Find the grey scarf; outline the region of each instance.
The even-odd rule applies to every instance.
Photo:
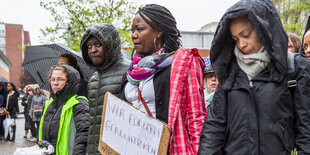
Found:
[[[270,61],[270,58],[263,45],[261,48],[257,53],[248,54],[246,55],[239,50],[237,46],[235,46],[234,53],[237,59],[237,62],[240,68],[245,72],[249,79],[249,80],[253,79],[256,75],[266,68]]]

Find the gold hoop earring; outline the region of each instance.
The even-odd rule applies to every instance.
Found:
[[[131,53],[131,60],[133,60],[133,56],[135,51],[135,49],[134,47]]]
[[[156,36],[154,39],[154,47],[157,52],[160,48],[160,44],[159,43],[159,48],[157,48],[156,40],[157,38]]]

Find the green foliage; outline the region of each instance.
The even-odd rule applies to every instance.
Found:
[[[307,20],[310,14],[310,1],[308,0],[272,0],[278,11],[282,22],[286,31],[294,33],[300,36],[302,36],[303,35]]]
[[[76,51],[80,50],[79,46],[81,38],[86,29],[96,23],[110,23],[114,25],[118,30],[122,41],[122,46],[131,47],[133,46],[130,35],[131,23],[136,11],[137,11],[137,7],[131,2],[127,2],[124,0],[107,0],[103,1],[93,0],[41,0],[40,5],[45,9],[50,12],[53,18],[51,21],[56,25],[51,25],[41,30],[43,36],[40,37],[41,43],[60,42],[58,41],[67,42],[68,38],[68,30],[60,30],[60,27],[66,26],[64,27],[70,26],[71,28],[70,48]]]
[[[21,51],[25,51],[27,46],[29,46],[29,44],[24,44],[24,46],[18,45],[18,47]]]

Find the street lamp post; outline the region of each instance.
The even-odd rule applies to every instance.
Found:
[[[68,46],[70,49],[70,42],[71,32],[71,28],[72,27],[68,26],[68,32],[69,30],[68,37]]]
[[[68,46],[70,49],[70,43],[71,31],[71,27],[69,26],[61,26],[57,28],[62,29],[67,29],[68,31]]]

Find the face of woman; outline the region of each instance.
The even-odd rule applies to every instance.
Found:
[[[66,84],[67,82],[67,77],[66,73],[62,72],[64,71],[58,70],[54,70],[52,73],[50,80],[51,87],[53,92],[55,93],[62,90]]]
[[[68,59],[64,57],[59,57],[57,64],[60,65],[64,64],[67,65],[69,64]]]
[[[308,30],[304,37],[304,41],[303,46],[304,51],[308,59],[310,59],[310,30]]]
[[[142,17],[138,14],[134,17],[132,27],[132,40],[134,44],[134,47],[137,53],[140,54],[146,55],[150,55],[156,52],[161,48],[161,40],[162,32],[159,32],[151,27],[148,23],[144,21]],[[156,36],[156,41],[155,39]]]
[[[32,95],[33,95],[33,91],[30,90],[30,88],[27,88],[27,94]]]
[[[249,54],[256,53],[259,51],[262,46],[261,42],[260,42],[254,29],[250,21],[246,18],[239,18],[234,20],[233,20],[230,27],[230,30],[232,37],[236,42],[237,47],[245,54]]]
[[[296,51],[296,48],[295,50],[294,45],[291,40],[289,36],[288,39],[288,51],[292,52],[293,53],[297,52]]]
[[[41,89],[36,89],[35,92],[36,94],[40,94],[41,93]]]
[[[215,91],[218,84],[218,81],[216,77],[215,73],[208,73],[205,78],[206,82],[207,91],[210,93],[211,93]]]
[[[13,86],[12,85],[8,83],[7,86],[7,90],[9,91],[13,90]]]

